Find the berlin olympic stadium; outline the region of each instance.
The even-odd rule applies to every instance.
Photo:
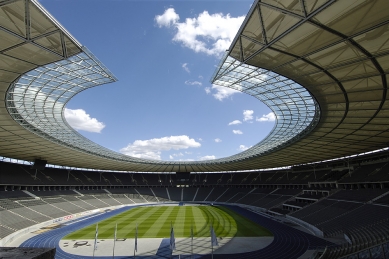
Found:
[[[389,258],[389,100],[388,96],[389,52],[389,0],[350,1],[346,0],[255,0],[237,34],[212,76],[212,83],[251,95],[270,108],[276,117],[275,126],[265,139],[241,153],[213,160],[192,162],[148,160],[120,154],[90,141],[69,126],[64,117],[64,110],[69,100],[82,91],[119,80],[84,46],[80,43],[36,0],[0,0],[0,88],[2,100],[0,106],[0,246],[0,255],[8,253],[13,245],[14,252],[51,253],[56,249],[56,258],[92,258],[92,245],[86,254],[73,254],[63,246],[61,239],[69,233],[136,207],[195,206],[224,207],[269,230],[273,235],[272,243],[250,250],[220,252],[237,241],[230,241],[215,250],[215,258]],[[190,254],[171,251],[165,247],[163,238],[154,251],[137,255],[144,258],[159,258],[161,251],[168,250],[168,257],[211,258],[210,252]],[[96,254],[96,259],[110,256]],[[179,251],[180,241],[176,245]]]

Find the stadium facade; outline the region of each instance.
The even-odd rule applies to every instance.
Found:
[[[2,102],[0,122],[1,138],[0,152],[1,156],[30,161],[39,158],[57,165],[110,170],[164,172],[200,172],[244,170],[277,167],[321,161],[365,152],[387,147],[389,138],[387,79],[388,67],[387,30],[388,26],[387,1],[358,2],[328,1],[314,2],[288,1],[283,5],[275,1],[256,1],[213,77],[212,82],[244,92],[255,97],[269,106],[276,116],[276,126],[264,140],[244,152],[228,157],[209,161],[187,162],[170,162],[147,160],[126,156],[95,144],[79,134],[68,125],[63,115],[64,106],[76,94],[90,87],[113,82],[117,80],[86,48],[79,43],[36,1],[1,1],[3,18],[0,30],[2,39],[1,54],[1,80]],[[357,16],[360,22],[354,23]]]

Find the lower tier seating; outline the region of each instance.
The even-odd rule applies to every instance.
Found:
[[[219,187],[168,187],[135,187],[128,188],[107,189],[99,192],[83,192],[69,191],[65,193],[55,192],[51,195],[48,190],[40,193],[46,196],[38,197],[25,197],[24,193],[18,198],[11,194],[0,195],[0,197],[12,197],[0,199],[0,239],[18,230],[46,221],[60,217],[85,211],[105,208],[118,205],[124,205],[138,203],[150,203],[172,201],[182,201],[219,202],[243,204],[262,208],[279,215],[287,214],[313,225],[322,231],[328,237],[347,234],[352,243],[328,251],[326,256],[335,256],[351,254],[362,249],[366,249],[379,242],[384,242],[388,240],[389,226],[389,207],[385,203],[388,196],[386,189],[376,190],[365,199],[360,195],[366,191],[359,192],[336,191],[326,196],[320,196],[318,200],[313,199],[306,203],[300,198],[304,194],[298,189],[292,189],[284,190],[280,188],[237,188],[231,187],[227,188]],[[297,207],[298,211],[292,211],[286,210],[284,204],[288,204]],[[358,195],[352,196],[353,192]]]

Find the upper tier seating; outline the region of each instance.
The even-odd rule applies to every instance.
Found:
[[[356,167],[352,172],[351,170],[351,174],[347,174],[338,182],[345,183],[352,183],[364,181],[368,182],[385,181],[389,181],[389,165],[386,161],[382,163],[374,164],[367,164]]]
[[[314,170],[294,171],[289,170],[240,172],[232,173],[191,173],[189,181],[183,183],[177,181],[175,174],[157,173],[143,173],[97,172],[84,170],[70,170],[48,167],[43,170],[36,170],[31,168],[31,166],[4,162],[0,162],[0,171],[5,173],[0,179],[0,185],[33,185],[52,190],[57,186],[147,186],[151,187],[160,186],[169,186],[174,187],[181,184],[193,186],[217,186],[246,185],[271,184],[275,185],[284,184],[301,184],[305,185],[311,182],[331,182],[338,181],[341,183],[345,183],[361,181],[373,182],[382,181],[389,181],[389,166],[388,162],[383,162],[376,164],[354,166],[348,170],[343,167],[331,169],[319,168]]]
[[[330,199],[340,200],[357,201],[362,202],[366,202],[370,201],[379,196],[389,191],[389,190],[385,189],[360,189],[356,190],[341,190],[335,194],[331,195]]]
[[[0,191],[0,199],[13,198],[18,198],[30,199],[34,198],[22,191],[16,190],[14,191]]]

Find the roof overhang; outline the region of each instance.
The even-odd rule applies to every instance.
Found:
[[[299,0],[281,1],[256,1],[214,77],[215,82],[250,94],[266,103],[278,117],[276,126],[266,139],[246,151],[233,156],[215,160],[196,162],[168,162],[139,159],[114,152],[98,145],[81,136],[66,123],[62,113],[67,101],[79,92],[93,86],[116,81],[115,77],[85,48],[81,45],[34,0],[10,0],[0,2],[0,38],[0,89],[3,101],[0,107],[0,155],[30,161],[39,158],[47,160],[52,164],[86,168],[131,171],[191,172],[230,171],[286,166],[330,159],[364,152],[389,146],[389,107],[387,93],[387,74],[389,70],[389,2],[385,0],[369,1],[306,1]]]

